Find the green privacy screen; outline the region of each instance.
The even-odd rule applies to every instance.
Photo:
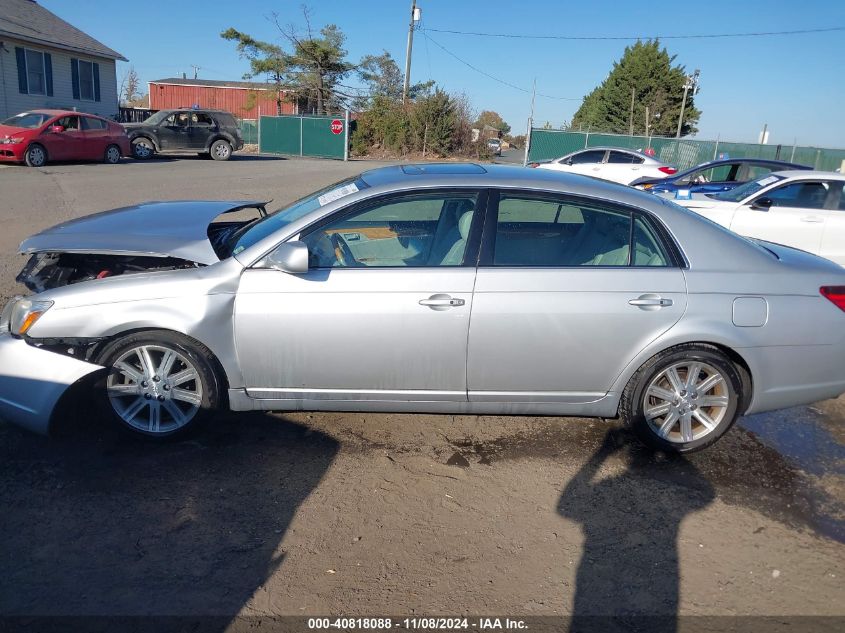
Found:
[[[259,148],[262,153],[285,154],[342,159],[344,158],[348,132],[343,116],[273,116],[262,116],[260,120],[259,141]]]
[[[685,169],[701,163],[719,158],[756,158],[777,159],[806,165],[816,169],[832,171],[839,168],[845,158],[845,149],[832,149],[784,145],[768,145],[700,140],[574,132],[539,129],[532,129],[529,154],[529,161],[539,161],[557,158],[569,153],[590,147],[608,146],[638,150],[653,149],[658,160]]]

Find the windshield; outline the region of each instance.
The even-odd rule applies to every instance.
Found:
[[[235,255],[289,224],[333,201],[369,187],[361,178],[353,178],[340,181],[307,196],[295,202],[291,205],[270,214],[245,226],[233,235],[229,245],[231,254]]]
[[[145,125],[155,125],[161,122],[166,116],[170,114],[170,111],[160,111],[153,114],[142,122]]]
[[[731,190],[714,194],[706,194],[711,197],[718,200],[730,202],[739,202],[756,193],[766,187],[772,184],[785,179],[783,176],[772,175],[768,175],[764,177],[744,184]]]
[[[34,129],[43,125],[51,116],[49,114],[38,112],[29,112],[27,113],[22,113],[9,118],[3,121],[2,125],[21,128]]]

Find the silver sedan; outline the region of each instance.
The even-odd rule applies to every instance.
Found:
[[[361,411],[621,417],[654,447],[686,453],[713,444],[741,415],[818,401],[845,393],[845,271],[835,264],[799,250],[745,239],[668,201],[632,189],[579,176],[510,167],[449,164],[397,166],[370,171],[317,192],[271,215],[260,201],[152,203],[110,211],[58,225],[24,241],[20,248],[29,258],[18,279],[35,293],[8,303],[0,320],[0,416],[45,433],[57,401],[70,386],[81,381],[119,426],[148,436],[166,438],[193,428],[215,409]]]

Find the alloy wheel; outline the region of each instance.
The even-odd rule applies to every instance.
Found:
[[[117,164],[120,160],[120,150],[115,146],[110,146],[106,151],[106,162],[112,164]]]
[[[674,363],[657,374],[645,390],[643,398],[643,414],[650,427],[660,438],[673,443],[685,443],[703,438],[715,430],[725,417],[730,406],[732,397],[726,377],[712,365],[706,362],[689,360]]]
[[[135,429],[151,435],[169,434],[187,425],[197,415],[203,400],[203,387],[197,367],[183,354],[169,347],[161,345],[142,345],[130,349],[115,360],[106,383],[107,395],[114,410],[124,422]]]
[[[226,143],[219,143],[215,144],[214,151],[215,157],[219,159],[224,159],[228,157],[231,151],[229,145]]]
[[[38,167],[43,166],[46,161],[46,155],[44,150],[39,146],[34,146],[28,150],[29,163],[33,166]]]
[[[139,140],[133,143],[133,151],[136,157],[141,158],[147,158],[152,155],[154,150],[152,146],[149,141],[143,140]]]

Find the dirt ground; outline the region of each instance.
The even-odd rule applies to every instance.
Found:
[[[681,459],[649,454],[612,421],[556,418],[349,414],[224,414],[189,439],[159,447],[124,435],[101,422],[85,399],[64,403],[62,420],[49,440],[0,422],[0,616],[216,615],[224,625],[236,615],[426,616],[431,615],[680,615],[679,629],[689,616],[837,616],[803,623],[840,631],[845,619],[845,399],[742,419],[713,449]],[[224,164],[188,158],[116,165],[61,165],[42,169],[0,168],[0,301],[21,290],[13,281],[24,260],[14,253],[21,238],[61,220],[149,199],[274,199],[271,208],[374,164],[247,157]]]

